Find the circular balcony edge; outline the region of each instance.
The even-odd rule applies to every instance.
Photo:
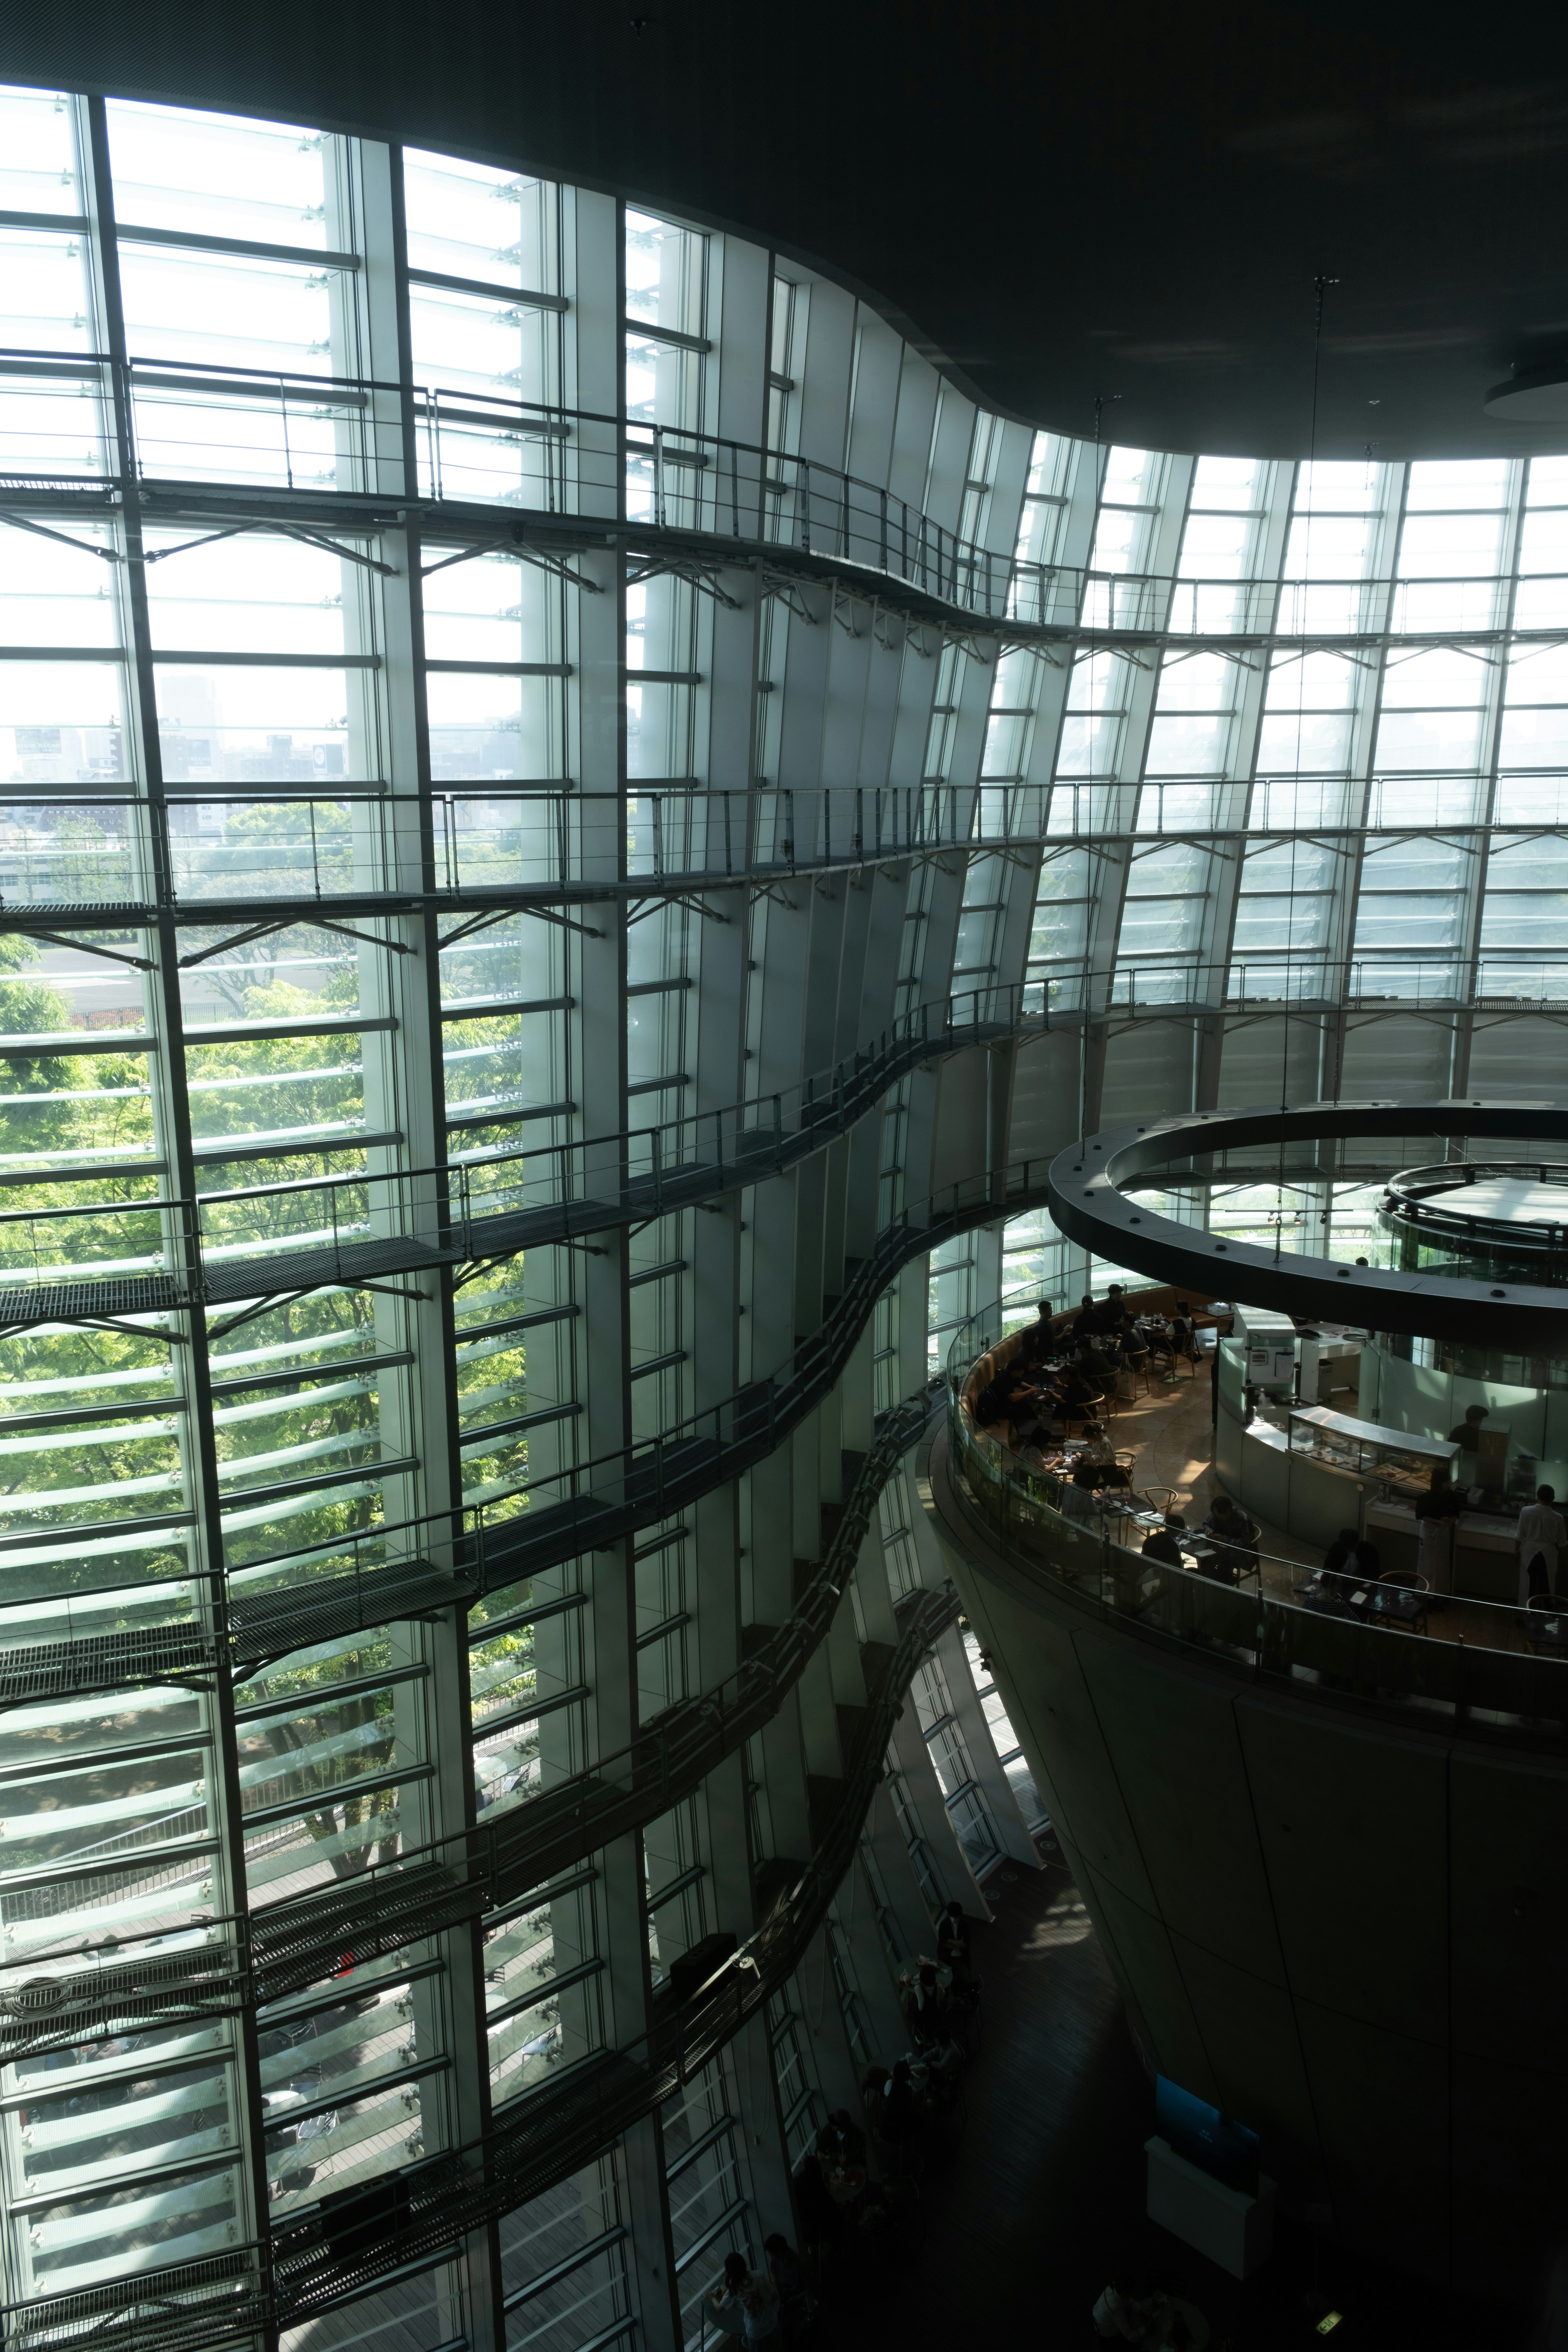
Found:
[[[1215,1236],[1158,1214],[1121,1188],[1174,1161],[1247,1146],[1418,1133],[1515,1138],[1526,1133],[1568,1140],[1568,1105],[1542,1101],[1446,1098],[1408,1102],[1373,1100],[1186,1114],[1104,1131],[1058,1154],[1047,1175],[1048,1211],[1062,1232],[1105,1260],[1173,1285],[1310,1319],[1323,1318],[1371,1329],[1462,1340],[1472,1345],[1568,1357],[1568,1291],[1522,1282],[1474,1280],[1283,1255]]]

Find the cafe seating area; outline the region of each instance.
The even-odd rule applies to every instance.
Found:
[[[1252,1513],[1257,1539],[1247,1548],[1215,1543],[1200,1530],[1223,1487],[1215,1472],[1209,1370],[1214,1341],[1230,1327],[1225,1302],[1185,1300],[1197,1331],[1194,1351],[1173,1358],[1159,1345],[1159,1327],[1176,1311],[1176,1296],[1168,1286],[1128,1295],[1135,1328],[1151,1338],[1148,1367],[1100,1383],[1095,1405],[1063,1419],[1059,1432],[1022,1443],[1016,1427],[1001,1430],[976,1418],[985,1395],[1016,1361],[1034,1324],[1025,1320],[976,1359],[960,1387],[959,1405],[966,1431],[1044,1506],[1097,1531],[1119,1548],[1137,1553],[1173,1513],[1187,1523],[1175,1536],[1184,1569],[1206,1579],[1256,1591],[1318,1616],[1439,1641],[1460,1641],[1535,1655],[1568,1656],[1568,1607],[1551,1593],[1534,1595],[1525,1609],[1484,1604],[1431,1591],[1427,1579],[1400,1559],[1372,1576],[1321,1573],[1325,1549]],[[1050,1318],[1050,1339],[1035,1351],[1032,1370],[1059,1369],[1071,1361],[1074,1309]],[[1095,1419],[1101,1436],[1098,1448],[1083,1435],[1086,1415]]]

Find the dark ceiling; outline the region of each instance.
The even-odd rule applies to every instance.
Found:
[[[1305,455],[1312,432],[1314,277],[1327,275],[1316,439],[1320,456],[1475,455],[1564,446],[1568,428],[1499,424],[1481,414],[1484,393],[1519,367],[1568,353],[1568,12],[1246,4],[1068,5],[1055,0],[868,0],[763,8],[742,0],[453,0],[422,8],[399,1],[0,0],[0,73],[374,131],[587,181],[773,242],[865,291],[986,402],[1065,431],[1092,433],[1095,394],[1106,397],[1106,436],[1149,446]]]

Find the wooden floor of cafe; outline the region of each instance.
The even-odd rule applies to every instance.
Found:
[[[1174,1507],[1194,1528],[1205,1517],[1221,1489],[1215,1470],[1211,1387],[1206,1358],[1192,1378],[1184,1368],[1175,1383],[1167,1385],[1154,1373],[1151,1393],[1121,1403],[1106,1432],[1117,1453],[1132,1454],[1130,1471],[1134,1489],[1164,1503],[1163,1488],[1174,1489]],[[1266,1594],[1291,1601],[1301,1572],[1321,1567],[1322,1551],[1273,1523],[1259,1518],[1262,1585]],[[1429,1614],[1427,1633],[1434,1639],[1478,1641],[1521,1652],[1527,1648],[1511,1611],[1458,1606]],[[1353,1397],[1345,1409],[1354,1411]]]
[[[1243,2284],[1146,2219],[1144,2142],[1153,2129],[1153,2095],[1102,1950],[1053,1840],[1045,1837],[1040,1871],[1008,1864],[988,1874],[984,1890],[995,1918],[974,1928],[974,1961],[984,1981],[980,2038],[965,2076],[964,2115],[933,2151],[902,2217],[883,2239],[829,2258],[816,2321],[803,2343],[826,2352],[1071,2352],[1093,2347],[1092,2303],[1108,2282],[1139,2293],[1163,2288],[1194,2303],[1211,2325],[1211,2352],[1276,2352],[1330,2342],[1346,2351],[1517,2352],[1527,2337],[1524,2315],[1403,2278],[1328,2243],[1317,2249],[1300,2229],[1282,2218],[1271,2262]],[[1316,2331],[1319,2314],[1337,2307],[1343,2320],[1327,2340]]]

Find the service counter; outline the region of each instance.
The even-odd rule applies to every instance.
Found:
[[[1427,1486],[1434,1466],[1453,1465],[1458,1449],[1447,1441],[1418,1437],[1315,1406],[1290,1408],[1278,1423],[1256,1412],[1243,1424],[1229,1410],[1222,1384],[1217,1432],[1216,1465],[1221,1483],[1250,1510],[1310,1544],[1326,1549],[1345,1528],[1360,1530],[1368,1503],[1401,1490],[1412,1500]]]

